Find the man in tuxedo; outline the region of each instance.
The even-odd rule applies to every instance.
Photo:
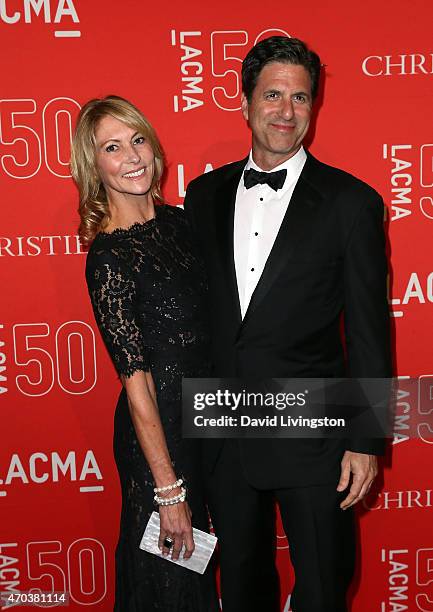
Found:
[[[256,378],[289,377],[389,377],[391,371],[386,283],[387,271],[383,225],[384,206],[381,197],[369,186],[345,172],[319,162],[303,148],[319,83],[320,58],[297,39],[273,36],[256,44],[249,52],[242,65],[242,112],[252,131],[252,148],[248,157],[196,178],[188,187],[184,208],[196,233],[209,275],[214,376]],[[273,612],[279,610],[279,590],[274,558],[274,499],[278,502],[295,572],[295,584],[291,601],[294,612],[345,612],[346,592],[354,571],[355,545],[352,506],[366,494],[377,472],[377,455],[384,451],[381,440],[353,439],[281,439],[205,440],[204,449],[210,512],[220,544],[223,612]],[[344,317],[344,343],[339,327]]]

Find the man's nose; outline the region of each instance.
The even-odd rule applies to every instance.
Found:
[[[294,110],[293,103],[292,99],[290,97],[282,100],[281,111],[282,116],[287,120],[292,118],[294,114]]]

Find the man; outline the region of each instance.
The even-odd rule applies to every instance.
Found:
[[[247,55],[242,65],[242,112],[252,131],[252,149],[248,158],[217,169],[190,182],[184,206],[198,237],[208,271],[215,376],[260,378],[283,377],[390,377],[390,356],[383,225],[383,201],[371,187],[342,171],[320,163],[301,146],[309,126],[314,98],[318,91],[320,58],[296,38],[272,37],[258,43]],[[379,440],[250,439],[246,440],[206,440],[205,451],[210,511],[221,548],[221,586],[224,612],[279,611],[278,581],[274,561],[274,498],[278,502],[295,572],[295,585],[290,604],[295,612],[341,612],[346,610],[346,591],[353,573],[355,547],[351,507],[366,494],[377,472],[377,456],[384,448]],[[340,334],[340,318],[344,314],[345,352]]]

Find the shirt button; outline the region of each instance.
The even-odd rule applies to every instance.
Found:
[[[258,232],[255,232],[254,235],[257,236],[258,236]]]
[[[251,272],[254,272],[255,268],[251,268]]]
[[[263,201],[263,197],[260,197],[260,201]]]

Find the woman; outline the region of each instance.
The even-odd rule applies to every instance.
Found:
[[[156,502],[159,506],[161,528],[159,545],[163,552],[177,559],[184,544],[187,559],[194,551],[191,520],[196,527],[206,531],[208,524],[201,491],[199,448],[196,441],[181,439],[181,378],[207,375],[208,339],[204,304],[206,287],[202,267],[191,242],[189,230],[181,210],[162,204],[160,181],[163,169],[163,155],[154,130],[139,110],[123,98],[111,96],[89,101],[81,110],[73,139],[71,163],[72,174],[80,193],[80,238],[90,246],[87,259],[86,278],[96,320],[123,385],[115,415],[114,451],[122,488],[122,510],[119,541],[116,553],[116,609],[122,612],[156,610],[163,612],[207,612],[218,609],[210,568],[203,576],[139,549],[139,543]]]

